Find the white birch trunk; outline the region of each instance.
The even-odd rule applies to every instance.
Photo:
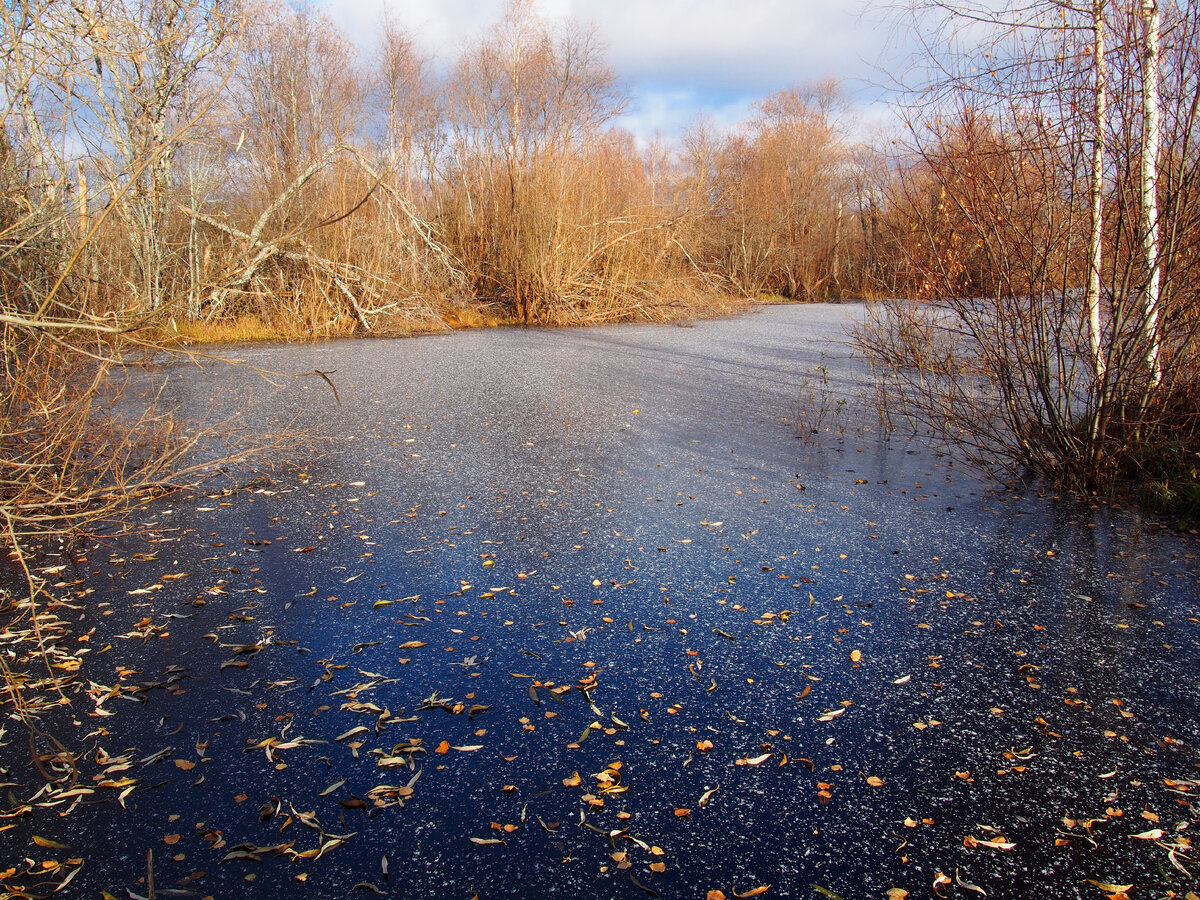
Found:
[[[1104,0],[1093,0],[1093,24],[1094,36],[1093,59],[1095,68],[1092,172],[1090,188],[1091,212],[1091,232],[1088,265],[1089,275],[1085,301],[1088,323],[1093,367],[1098,381],[1103,381],[1106,373],[1106,360],[1102,343],[1100,303],[1103,229],[1104,164],[1106,149],[1107,86],[1105,38]]]
[[[1159,229],[1157,196],[1158,176],[1158,160],[1161,142],[1160,105],[1159,47],[1161,15],[1157,0],[1143,0],[1141,9],[1144,31],[1142,96],[1144,121],[1141,174],[1141,192],[1143,224],[1143,247],[1146,258],[1147,281],[1144,293],[1143,335],[1146,343],[1146,360],[1153,386],[1158,386],[1162,379],[1162,365],[1160,353],[1159,310],[1161,285]]]

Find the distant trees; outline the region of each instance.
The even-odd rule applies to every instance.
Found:
[[[1176,457],[1195,484],[1200,378],[1196,349],[1200,196],[1200,120],[1197,116],[1200,14],[1192,4],[1160,8],[1155,1],[1044,0],[1031,4],[947,4],[931,1],[914,4],[949,35],[967,18],[983,43],[930,54],[941,67],[926,85],[912,120],[908,157],[895,162],[885,218],[902,278],[900,294],[929,301],[884,303],[862,339],[904,410],[990,461],[999,461],[1081,488],[1096,489],[1124,476],[1144,477],[1165,458]]]
[[[626,211],[610,208],[608,186],[599,177],[599,156],[610,139],[603,130],[621,111],[625,100],[592,32],[571,26],[555,36],[540,22],[529,0],[514,0],[493,32],[465,50],[451,74],[446,122],[449,139],[445,175],[443,218],[448,236],[471,273],[476,295],[510,305],[520,321],[527,324],[561,318],[566,307],[584,305],[594,298],[596,269],[612,259],[610,244],[620,243],[623,226],[614,220]]]
[[[713,263],[742,294],[773,293],[806,301],[840,295],[847,211],[848,142],[845,136],[844,102],[834,81],[784,89],[756,103],[756,115],[741,132],[726,138],[712,163],[714,171],[707,175],[717,198],[716,246],[709,248]]]
[[[41,192],[41,210],[57,224],[41,232],[43,250],[71,255],[70,244],[86,238],[86,250],[71,264],[72,286],[40,291],[88,312],[122,308],[178,324],[259,319],[277,331],[307,335],[372,329],[382,321],[438,320],[441,310],[487,305],[526,324],[660,316],[669,305],[723,292],[818,299],[866,290],[866,268],[857,265],[862,217],[851,188],[844,104],[834,83],[789,87],[759,102],[753,119],[733,134],[710,134],[702,157],[661,144],[645,149],[615,125],[627,98],[594,32],[571,21],[552,28],[539,17],[534,0],[511,0],[500,23],[465,47],[448,66],[434,67],[396,25],[384,21],[374,57],[361,55],[319,10],[273,0],[129,0],[64,4],[28,0],[6,6],[5,140]],[[29,271],[28,241],[19,255]]]

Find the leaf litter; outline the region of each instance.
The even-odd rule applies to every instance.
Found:
[[[666,895],[680,885],[740,897],[805,889],[830,896],[930,891],[1005,896],[1034,858],[1066,897],[1065,882],[1115,896],[1148,886],[1179,891],[1194,870],[1195,753],[1188,736],[1136,692],[1104,640],[1071,648],[1051,624],[1050,607],[1084,613],[1093,599],[1046,603],[1039,585],[1056,583],[1029,558],[988,580],[914,549],[877,563],[873,574],[771,522],[744,524],[743,498],[766,486],[745,480],[716,516],[666,522],[663,533],[621,546],[603,572],[578,575],[570,564],[525,557],[514,540],[471,533],[543,508],[507,489],[468,487],[459,522],[415,506],[391,525],[396,547],[417,552],[396,569],[373,568],[385,517],[361,499],[330,498],[336,487],[299,478],[274,481],[270,497],[243,489],[190,514],[216,534],[194,529],[197,564],[178,565],[181,541],[150,528],[143,555],[88,549],[45,578],[37,606],[9,598],[4,643],[16,660],[23,715],[39,724],[31,762],[18,765],[17,725],[5,724],[3,830],[22,845],[0,868],[5,882],[31,893],[72,888],[145,893],[145,864],[94,877],[100,820],[138,831],[137,819],[158,823],[155,881],[202,895],[237,881],[383,893],[396,877],[420,878],[422,858],[450,864],[433,842],[457,834],[460,854],[479,853],[487,871],[607,887],[619,872],[636,891]],[[222,525],[239,505],[280,503],[301,492],[310,510],[354,524],[341,547],[282,507],[270,540],[247,535],[236,558],[240,526]],[[820,869],[740,846],[750,836],[777,847],[772,831],[813,848]],[[1176,614],[1160,642],[1195,655],[1195,623]],[[811,525],[848,517],[809,506],[821,489],[811,476],[798,515]],[[462,819],[461,829],[415,827],[448,803]],[[286,557],[300,588],[271,579],[263,564]],[[724,522],[735,522],[747,545],[725,550]],[[91,587],[91,569],[116,576],[110,593]],[[475,588],[480,557],[500,586]],[[409,559],[444,557],[427,575]],[[695,570],[658,562],[689,553]],[[566,546],[595,547],[592,535],[573,534]],[[989,501],[1001,512],[1017,499],[995,494]],[[594,497],[575,488],[570,501],[582,507]],[[47,655],[40,671],[31,648],[40,641]],[[977,825],[980,807],[1001,827]]]

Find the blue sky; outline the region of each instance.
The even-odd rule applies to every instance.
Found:
[[[550,23],[568,17],[593,25],[608,47],[608,59],[632,96],[629,110],[621,122],[644,142],[658,133],[669,139],[703,110],[720,126],[730,126],[746,117],[754,100],[795,83],[836,75],[868,119],[882,119],[878,89],[871,86],[882,79],[875,66],[897,52],[889,44],[890,31],[877,14],[867,10],[869,0],[538,0],[539,13]],[[410,32],[422,50],[444,62],[453,59],[464,40],[479,36],[500,17],[505,0],[321,0],[320,7],[365,51],[371,50],[385,7],[393,20]]]

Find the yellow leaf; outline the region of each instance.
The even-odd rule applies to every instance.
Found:
[[[869,776],[866,780],[868,784],[873,787],[878,787],[883,785],[884,781],[880,778],[876,776]]]
[[[1119,885],[1102,882],[1087,878],[1087,882],[1104,891],[1119,894],[1123,894],[1133,889],[1133,884],[1123,885]]]
[[[54,849],[68,849],[70,845],[63,844],[53,840],[35,835],[32,838],[35,845],[43,848]]]

